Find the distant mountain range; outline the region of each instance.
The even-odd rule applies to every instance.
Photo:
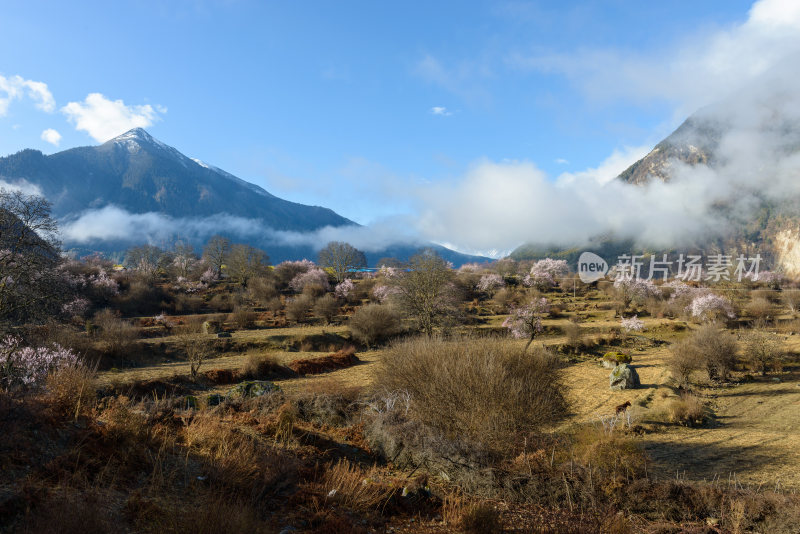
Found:
[[[113,207],[130,214],[158,214],[172,221],[195,220],[195,230],[188,236],[177,227],[174,238],[187,238],[198,248],[211,233],[228,234],[232,240],[249,243],[267,250],[273,262],[289,259],[316,258],[314,247],[283,242],[273,236],[258,235],[260,227],[272,232],[313,232],[326,227],[338,228],[359,225],[327,208],[296,203],[276,197],[260,187],[197,159],[192,159],[154,138],[143,129],[135,128],[98,146],[77,147],[47,156],[37,150],[27,149],[0,159],[0,179],[9,183],[26,182],[38,188],[52,204],[53,215],[66,224],[93,210]],[[65,236],[65,248],[72,248],[81,253],[92,251],[119,252],[142,241],[140,229],[132,228],[129,236],[118,235],[76,240]],[[389,255],[405,259],[423,246],[431,246],[448,260],[457,264],[484,259],[462,254],[433,244],[392,245],[387,242],[387,250],[367,251],[368,260],[372,262]],[[222,215],[236,217],[240,226],[252,220],[251,228],[207,228],[206,235],[197,232],[197,222]]]

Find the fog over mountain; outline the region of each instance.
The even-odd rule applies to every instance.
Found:
[[[451,185],[447,196],[440,189],[430,194],[421,222],[425,236],[475,247],[513,248],[521,243],[542,247],[566,248],[587,246],[609,238],[628,241],[639,247],[659,248],[692,247],[717,248],[727,246],[761,245],[777,254],[777,228],[793,224],[800,212],[800,83],[795,71],[800,58],[795,56],[720,100],[694,113],[672,134],[641,158],[637,158],[617,179],[602,167],[582,173],[566,173],[553,180],[531,162],[480,162],[463,179]]]
[[[141,128],[135,128],[98,146],[74,148],[50,155],[28,149],[0,159],[0,184],[43,195],[52,203],[54,216],[59,219],[65,247],[80,250],[120,251],[132,245],[147,243],[168,246],[177,239],[185,239],[199,247],[212,235],[219,233],[266,249],[275,262],[284,259],[315,258],[317,250],[332,240],[346,240],[365,250],[372,261],[388,254],[406,257],[422,246],[433,246],[447,259],[459,264],[471,258],[423,241],[409,233],[392,231],[388,239],[386,229],[363,227],[327,208],[290,202],[274,196],[260,187],[197,159],[192,159],[154,138]]]

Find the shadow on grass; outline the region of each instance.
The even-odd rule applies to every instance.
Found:
[[[655,440],[649,440],[643,445],[649,457],[648,468],[661,479],[675,477],[676,472],[683,474],[690,480],[711,479],[715,477],[726,478],[733,473],[745,475],[759,472],[764,466],[780,464],[784,456],[777,450],[759,445],[747,446],[735,446],[727,445],[722,441],[701,444]]]

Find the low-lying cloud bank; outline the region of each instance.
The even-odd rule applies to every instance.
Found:
[[[258,219],[250,219],[222,213],[204,217],[175,218],[161,213],[152,212],[136,214],[114,205],[109,205],[100,209],[88,210],[76,216],[61,221],[61,235],[67,244],[76,245],[94,244],[102,242],[146,243],[168,246],[178,238],[201,244],[214,234],[227,235],[234,239],[260,243],[264,246],[273,245],[307,247],[318,250],[331,241],[346,241],[367,252],[378,251],[392,244],[421,245],[420,237],[413,231],[406,232],[401,229],[408,227],[407,221],[398,218],[367,227],[363,226],[324,227],[311,232],[282,231],[271,228]]]
[[[544,245],[579,246],[593,237],[609,234],[654,246],[679,246],[727,234],[733,226],[755,220],[764,202],[774,206],[800,197],[800,80],[791,66],[800,64],[800,55],[791,62],[777,67],[734,95],[695,114],[695,118],[704,128],[698,139],[683,140],[688,150],[694,150],[693,143],[712,145],[713,162],[692,166],[677,160],[669,161],[669,183],[654,179],[644,186],[634,186],[612,178],[644,154],[641,149],[632,149],[625,155],[617,154],[598,168],[575,174],[563,174],[553,181],[532,162],[497,163],[489,161],[478,162],[461,180],[435,186],[419,192],[423,202],[418,225],[421,234],[430,239],[448,241],[456,246],[476,249],[512,248],[526,241]]]

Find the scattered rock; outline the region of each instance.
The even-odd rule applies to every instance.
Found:
[[[625,363],[621,363],[613,369],[610,375],[610,386],[611,390],[634,389],[640,387],[640,380],[638,374],[634,368]]]
[[[243,398],[248,397],[259,397],[274,391],[280,391],[279,387],[273,383],[268,381],[245,381],[236,385],[229,390],[226,396],[229,397],[239,397]]]

